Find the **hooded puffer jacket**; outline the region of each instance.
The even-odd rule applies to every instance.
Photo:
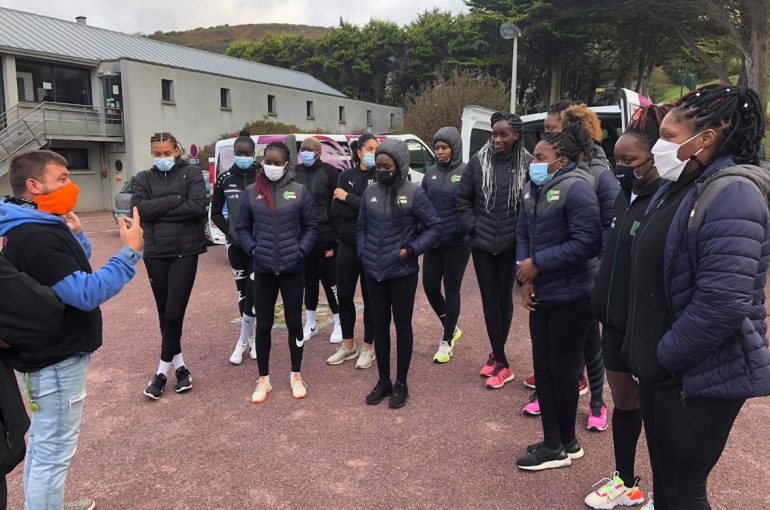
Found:
[[[665,333],[657,346],[657,357],[664,369],[682,376],[684,397],[746,398],[770,395],[770,354],[768,347],[764,289],[770,257],[770,223],[768,219],[768,198],[770,194],[770,174],[764,169],[751,165],[737,165],[728,157],[713,162],[697,180],[694,189],[683,199],[667,235],[664,257],[664,283],[674,321],[671,329]],[[650,205],[651,209],[671,186],[668,182],[663,184]]]
[[[440,233],[441,221],[432,204],[421,187],[407,180],[409,165],[409,151],[405,142],[398,140],[387,140],[378,146],[376,154],[388,154],[397,165],[397,181],[391,187],[376,183],[367,187],[361,199],[361,205],[357,225],[357,252],[367,277],[380,281],[403,277],[419,273],[418,256],[437,243]],[[400,251],[403,247],[409,253],[405,260],[400,260]]]
[[[602,229],[602,253],[604,252],[607,240],[614,216],[614,209],[616,200],[621,189],[619,183],[612,170],[604,151],[599,145],[593,144],[590,149],[590,153],[591,157],[590,161],[581,163],[588,172],[594,178],[594,189],[599,201]]]
[[[263,195],[257,195],[254,184],[247,187],[241,201],[236,230],[243,251],[253,256],[255,274],[273,274],[294,273],[304,270],[303,257],[311,251],[317,239],[318,231],[314,200],[307,188],[293,181],[294,170],[289,167],[278,182],[271,182],[273,211],[268,208]]]
[[[534,283],[538,302],[550,302],[567,303],[590,297],[598,269],[598,255],[601,249],[601,233],[598,200],[593,190],[593,180],[589,174],[572,163],[557,172],[553,178],[542,186],[536,186],[529,180],[522,191],[521,210],[518,221],[516,258],[521,261],[530,258],[539,271]]]
[[[172,169],[164,173],[155,167],[138,173],[133,179],[134,187],[130,206],[138,208],[144,233],[144,258],[170,258],[201,254],[206,252],[207,241],[205,235],[206,209],[206,188],[200,167],[189,164],[179,158]]]
[[[446,247],[459,245],[463,242],[458,213],[456,195],[459,183],[466,166],[462,161],[462,142],[460,133],[455,127],[443,127],[433,137],[433,146],[439,141],[447,143],[451,149],[451,160],[445,165],[436,164],[429,168],[421,182],[422,186],[441,219],[441,235],[435,247]]]

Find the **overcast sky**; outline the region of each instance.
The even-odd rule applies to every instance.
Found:
[[[70,20],[79,15],[86,16],[90,25],[128,33],[152,33],[156,31],[176,31],[227,24],[233,25],[252,23],[284,23],[332,26],[337,24],[340,16],[345,20],[358,24],[366,23],[370,18],[390,20],[403,24],[408,23],[424,10],[436,7],[454,12],[468,11],[462,0],[381,0],[377,1],[351,0],[118,0],[39,0],[32,2],[25,0],[2,0],[0,6]]]

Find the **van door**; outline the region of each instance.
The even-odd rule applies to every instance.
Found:
[[[641,95],[636,92],[629,89],[621,88],[619,91],[619,104],[621,112],[622,124],[622,131],[625,131],[626,127],[631,120],[635,111],[642,106],[648,106],[652,102],[646,97]]]
[[[428,169],[435,164],[435,158],[430,150],[417,138],[411,138],[406,140],[407,146],[409,150],[410,160],[409,180],[417,184],[421,182],[423,177]]]
[[[461,136],[463,147],[463,151],[462,160],[467,163],[471,155],[475,154],[490,138],[492,130],[490,124],[492,115],[494,111],[490,109],[474,105],[469,105],[463,109],[461,129]]]

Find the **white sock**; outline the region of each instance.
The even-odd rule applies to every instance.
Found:
[[[339,313],[335,313],[334,315],[333,313],[333,318],[335,326],[339,326],[341,324],[340,322],[340,318]]]
[[[316,311],[314,310],[306,310],[306,323],[310,325],[312,327],[316,325],[315,314],[316,316]]]
[[[290,372],[290,383],[294,378],[295,374],[301,377],[300,374],[300,372],[292,372],[294,371]]]
[[[185,365],[183,358],[182,353],[178,353],[180,354],[175,355],[172,361],[173,364],[175,369],[177,369]]]
[[[247,342],[249,338],[253,336],[252,331],[254,330],[255,322],[255,317],[251,317],[243,313],[241,320],[241,328],[239,341],[243,342]]]
[[[157,373],[160,374],[166,375],[173,363],[169,362],[165,362],[161,360],[158,368]]]

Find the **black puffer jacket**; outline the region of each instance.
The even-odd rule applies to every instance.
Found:
[[[511,189],[517,177],[513,168],[514,151],[506,154],[493,156],[494,166],[493,170],[494,188],[486,204],[483,189],[483,172],[478,153],[471,157],[461,178],[456,197],[462,232],[472,237],[472,248],[484,250],[495,255],[515,249],[517,224],[517,198]],[[526,172],[526,166],[532,158],[525,150],[522,172]]]
[[[434,136],[433,141],[434,147],[437,141],[445,142],[450,146],[452,153],[451,160],[445,165],[436,164],[429,168],[421,182],[422,187],[436,210],[441,220],[441,236],[435,246],[440,247],[458,246],[463,242],[458,215],[456,195],[460,180],[465,169],[465,165],[462,161],[462,142],[460,133],[455,127],[443,127]]]
[[[303,185],[310,190],[313,197],[318,225],[318,237],[317,244],[323,250],[335,248],[337,242],[339,221],[331,216],[331,208],[334,190],[336,188],[339,175],[338,171],[332,166],[317,159],[310,168],[300,163],[294,168],[295,174],[294,181]]]
[[[207,244],[204,230],[206,218],[206,190],[200,167],[179,160],[169,172],[162,172],[155,167],[137,174],[134,178],[134,189],[130,206],[137,206],[141,219],[141,225],[144,230],[144,259],[180,257],[205,253]]]
[[[331,206],[331,213],[333,217],[339,219],[340,223],[340,240],[351,246],[356,246],[356,225],[361,204],[361,197],[367,187],[375,182],[375,169],[365,171],[361,170],[359,166],[346,170],[339,176],[337,187],[344,189],[348,194],[345,201],[334,199]]]
[[[241,247],[235,228],[237,224],[237,216],[239,211],[241,198],[244,191],[249,185],[254,184],[256,175],[259,168],[258,164],[254,164],[245,170],[235,165],[220,175],[216,182],[212,196],[211,213],[211,218],[220,231],[226,234],[228,243]],[[223,215],[226,205],[228,216]]]

